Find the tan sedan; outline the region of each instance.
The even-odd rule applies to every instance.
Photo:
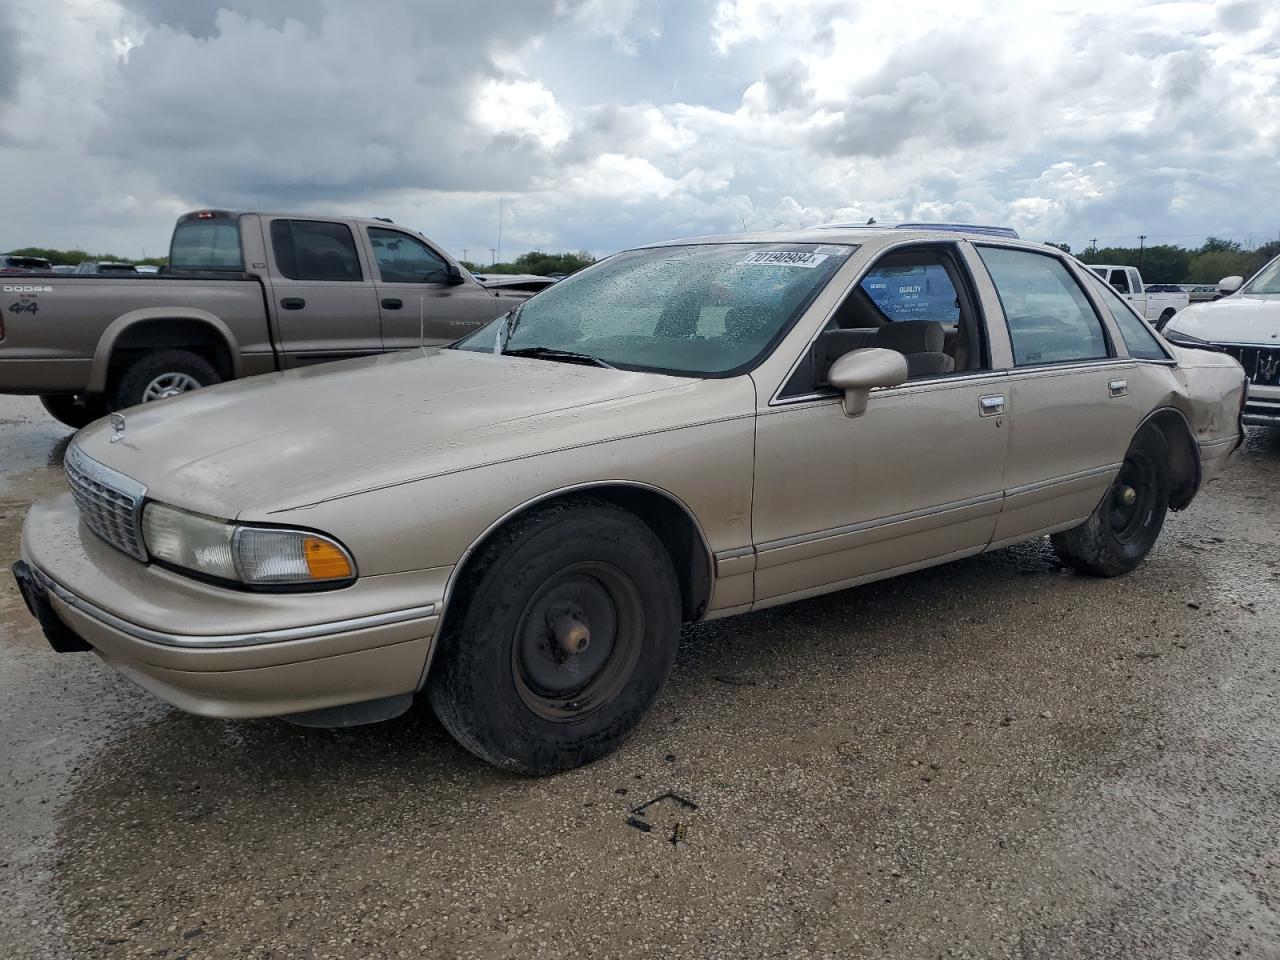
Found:
[[[676,653],[681,622],[721,617],[820,594],[1048,535],[1065,564],[1104,577],[1131,571],[1155,544],[1167,509],[1184,509],[1239,444],[1246,378],[1230,356],[1168,344],[1083,266],[1053,248],[977,233],[868,229],[705,238],[627,250],[563,281],[452,347],[418,350],[238,381],[120,414],[78,433],[66,456],[72,493],[33,506],[25,524],[17,580],[56,649],[92,649],[125,675],[182,709],[215,717],[284,716],[304,724],[341,725],[393,717],[424,691],[445,725],[470,751],[502,767],[532,773],[559,771],[604,755],[639,722],[662,688]]]

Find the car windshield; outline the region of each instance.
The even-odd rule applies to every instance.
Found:
[[[1254,295],[1280,295],[1280,256],[1270,262],[1257,276],[1246,285],[1243,292]]]
[[[575,355],[618,368],[698,376],[726,376],[751,368],[786,330],[854,250],[856,246],[808,243],[707,243],[626,251],[561,281],[456,344],[455,348],[478,352],[534,354],[553,360]]]

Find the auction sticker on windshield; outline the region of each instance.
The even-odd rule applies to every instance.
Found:
[[[813,268],[818,266],[827,259],[827,255],[801,251],[767,251],[750,254],[738,263],[742,265],[785,266],[795,267]]]

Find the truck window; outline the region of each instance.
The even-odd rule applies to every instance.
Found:
[[[423,243],[398,231],[369,227],[367,231],[381,279],[385,282],[445,282],[448,277],[445,261]]]
[[[1112,287],[1118,292],[1122,294],[1130,294],[1130,290],[1128,280],[1126,273],[1123,269],[1116,269],[1111,271],[1110,282]]]
[[[1144,288],[1139,273],[1134,269],[1129,269],[1127,272],[1129,276],[1130,287],[1132,293],[1139,294],[1144,292]]]
[[[271,223],[270,233],[277,267],[283,276],[297,280],[332,281],[360,281],[363,277],[351,229],[344,224],[318,221],[276,219]]]
[[[172,271],[201,270],[243,270],[238,221],[231,219],[192,219],[179,221],[172,236],[168,269]]]

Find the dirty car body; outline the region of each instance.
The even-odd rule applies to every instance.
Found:
[[[95,424],[76,436],[66,458],[73,492],[33,506],[26,520],[17,572],[28,602],[63,648],[80,640],[130,679],[186,711],[217,717],[285,716],[304,723],[343,724],[391,717],[423,691],[459,742],[486,760],[527,773],[548,773],[602,756],[639,721],[661,688],[674,656],[679,623],[761,609],[1051,534],[1068,563],[1097,574],[1125,573],[1151,548],[1166,508],[1184,509],[1240,442],[1245,376],[1228,355],[1170,345],[1083,266],[1054,249],[1006,238],[925,231],[852,230],[763,234],[673,242],[625,252],[571,277],[454,346],[393,354],[222,385]]]

